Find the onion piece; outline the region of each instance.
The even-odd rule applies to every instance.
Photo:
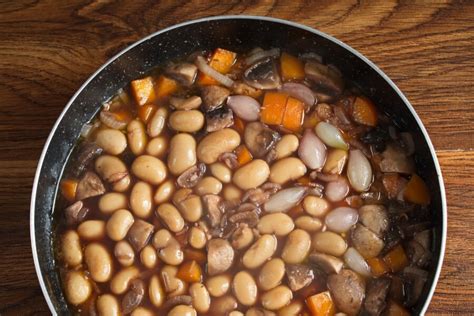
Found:
[[[288,83],[283,84],[280,90],[301,101],[304,102],[307,107],[308,108],[312,107],[315,103],[316,99],[313,93],[310,88],[303,84],[299,83],[288,82]]]
[[[325,189],[325,194],[328,199],[332,202],[336,202],[341,201],[348,195],[349,191],[349,185],[346,179],[342,177],[341,176],[339,180],[329,182],[326,186]]]
[[[268,57],[276,57],[280,55],[280,49],[278,48],[271,48],[273,49],[265,50],[258,50],[256,53],[252,54],[248,57],[244,61],[246,65],[250,65],[259,60]]]
[[[223,85],[227,87],[232,87],[234,83],[234,81],[225,75],[224,75],[217,71],[207,64],[206,60],[201,56],[197,56],[196,61],[196,65],[200,71],[207,75],[211,77]]]
[[[315,126],[315,131],[318,137],[327,145],[331,147],[347,150],[349,146],[345,141],[339,129],[332,125],[326,122],[320,122]]]
[[[368,190],[372,182],[373,178],[373,174],[371,165],[369,161],[365,155],[360,150],[356,149],[350,151],[349,156],[349,160],[347,170],[347,176],[351,185],[355,190],[359,192],[363,192]]]
[[[362,256],[355,248],[351,247],[350,248],[349,247],[344,255],[344,259],[347,266],[354,271],[364,276],[369,277],[371,276],[371,271],[369,266],[365,260]]]
[[[325,222],[328,228],[333,231],[339,233],[347,232],[351,227],[357,223],[359,215],[356,209],[348,207],[338,207],[331,211],[326,215]]]
[[[112,112],[106,110],[102,110],[100,113],[99,117],[101,122],[107,126],[111,128],[120,130],[125,128],[126,127],[128,122],[124,121],[118,120],[116,114]]]
[[[326,158],[326,147],[322,141],[317,137],[311,129],[306,129],[300,143],[298,150],[298,155],[307,167],[314,170],[319,170],[323,168]]]
[[[284,189],[271,196],[269,200],[264,204],[264,208],[266,212],[286,212],[300,202],[303,198],[307,190],[307,187],[295,187],[291,188]]]
[[[260,105],[258,101],[253,98],[249,96],[241,95],[236,95],[228,97],[227,102],[227,106],[232,109],[235,114],[244,120],[249,121],[255,121],[259,119],[260,115]]]

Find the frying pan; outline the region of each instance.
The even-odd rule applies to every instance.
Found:
[[[322,56],[325,62],[336,65],[342,72],[345,78],[356,83],[363,91],[369,97],[403,129],[413,133],[416,147],[417,168],[428,184],[432,197],[431,209],[434,228],[434,239],[432,249],[434,258],[423,294],[414,310],[418,314],[424,314],[432,297],[440,272],[444,254],[447,222],[447,210],[443,180],[432,143],[420,119],[407,99],[391,80],[377,67],[354,49],[334,38],[314,29],[296,23],[272,18],[251,16],[216,16],[182,23],[157,32],[139,41],[118,54],[106,63],[89,78],[70,100],[56,122],[47,140],[38,164],[32,191],[30,217],[30,229],[33,258],[40,285],[52,314],[66,315],[70,313],[62,292],[58,272],[55,266],[53,247],[53,224],[54,212],[59,211],[54,209],[58,186],[65,164],[80,135],[81,128],[95,116],[103,103],[133,79],[142,76],[154,67],[172,59],[183,57],[197,50],[224,47],[238,52],[242,52],[257,46],[264,48],[279,47],[295,54],[314,52]]]

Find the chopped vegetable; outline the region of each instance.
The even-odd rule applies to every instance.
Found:
[[[424,205],[428,205],[430,202],[430,194],[427,186],[423,179],[416,174],[413,174],[406,186],[404,193],[404,200],[417,204]]]
[[[212,68],[222,74],[225,74],[229,72],[236,59],[236,53],[221,48],[217,48],[212,55],[209,64]],[[214,85],[220,83],[211,77],[203,73],[200,73],[198,82],[202,85]]]
[[[253,159],[253,156],[245,145],[240,145],[240,146],[236,148],[235,152],[237,156],[237,160],[238,160],[240,166],[241,166],[249,162]]]
[[[146,104],[138,108],[138,115],[141,121],[145,123],[149,122],[148,121],[153,115],[156,111],[157,109],[156,105],[152,104]]]
[[[379,277],[383,275],[388,272],[388,269],[385,263],[381,258],[375,257],[373,258],[371,258],[367,259],[367,263],[368,263],[371,269],[372,274],[376,277]]]
[[[387,194],[388,198],[393,199],[397,197],[399,193],[403,188],[403,186],[408,182],[397,173],[388,173],[383,175],[382,182],[384,187]]]
[[[303,176],[299,178],[295,181],[302,185],[308,185],[311,181],[311,179],[307,176]]]
[[[303,123],[303,127],[304,129],[309,128],[314,129],[317,124],[321,121],[316,112],[317,111],[315,111],[310,114],[305,116]]]
[[[145,105],[143,104],[154,102],[156,98],[154,87],[153,79],[149,76],[142,79],[133,80],[131,83],[131,88],[136,101],[140,105]]]
[[[190,248],[186,248],[183,252],[184,252],[184,259],[187,260],[194,260],[200,264],[202,264],[206,262],[206,254],[202,251]]]
[[[235,116],[234,119],[234,127],[239,134],[243,134],[245,129],[245,122],[241,119],[239,117]]]
[[[306,299],[306,303],[310,311],[312,316],[327,316],[334,315],[335,311],[335,307],[330,294],[329,291],[327,291],[309,297]]]
[[[78,181],[71,179],[65,179],[61,181],[61,192],[64,197],[70,202],[73,202],[75,199],[78,183]]]
[[[261,110],[261,122],[271,125],[279,125],[282,123],[285,112],[286,104],[289,97],[287,94],[276,92],[267,92],[264,97],[263,104]]]
[[[159,98],[167,97],[178,89],[178,83],[174,80],[169,78],[162,75],[157,79],[155,89],[156,97]]]
[[[397,303],[393,301],[390,300],[386,309],[385,310],[385,314],[383,315],[390,316],[410,316],[411,314],[403,307]]]
[[[378,122],[376,106],[368,99],[364,97],[356,97],[353,106],[353,112],[352,114],[353,118],[357,123],[369,126],[376,126]]]
[[[287,212],[288,216],[293,217],[291,218],[296,218],[301,215],[304,215],[304,210],[301,204],[298,204],[292,208]]]
[[[280,63],[282,76],[284,80],[290,80],[295,79],[299,80],[304,79],[305,75],[304,68],[303,64],[298,58],[286,53],[281,53]]]
[[[198,263],[194,260],[190,261],[188,261],[184,263],[180,266],[178,271],[177,273],[177,277],[182,280],[190,283],[193,282],[199,282],[201,281],[202,273],[201,268]]]
[[[398,245],[394,248],[383,257],[383,260],[388,268],[393,272],[397,272],[401,270],[408,265],[408,259],[402,246]]]
[[[285,112],[283,118],[282,125],[287,129],[294,132],[299,132],[303,123],[304,115],[304,103],[294,98],[290,97],[287,100]]]

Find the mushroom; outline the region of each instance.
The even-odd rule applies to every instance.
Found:
[[[94,143],[88,142],[84,142],[79,146],[77,155],[71,155],[74,157],[71,163],[70,167],[67,168],[72,171],[72,176],[78,177],[84,172],[95,159],[97,157],[103,152],[103,149]]]
[[[165,302],[161,308],[163,311],[167,311],[174,307],[178,305],[191,305],[192,303],[192,297],[188,295],[176,295],[178,296],[169,297]]]
[[[222,213],[220,208],[220,204],[222,200],[220,196],[212,194],[208,194],[203,196],[202,199],[204,206],[205,210],[207,210],[207,216],[209,220],[211,227],[216,227],[220,224],[222,217]]]
[[[72,225],[77,224],[83,221],[87,215],[89,211],[89,208],[85,207],[82,201],[76,201],[76,202],[67,207],[64,211],[65,216],[67,225]]]
[[[422,293],[425,284],[428,278],[428,272],[424,270],[414,267],[409,266],[409,267],[404,268],[403,273],[404,278],[408,282],[405,282],[404,287],[406,295],[406,305],[411,306],[415,305]]]
[[[227,271],[232,265],[234,257],[234,251],[232,247],[228,241],[220,238],[212,239],[208,242],[207,251],[207,268],[209,275],[215,275]]]
[[[327,274],[336,274],[340,272],[344,264],[342,260],[338,258],[333,256],[315,252],[309,255],[309,261],[317,266],[324,272]]]
[[[197,109],[202,104],[202,100],[201,97],[197,96],[190,96],[192,97],[185,98],[171,97],[169,101],[169,102],[174,109],[179,110],[186,110]]]
[[[382,154],[383,158],[379,165],[381,171],[385,173],[391,172],[407,174],[412,174],[415,170],[415,166],[414,161],[412,157],[407,157],[405,151],[399,146],[395,144],[389,144],[385,150]]]
[[[412,263],[417,266],[422,267],[426,267],[428,264],[430,260],[432,255],[430,251],[423,247],[420,243],[415,240],[412,240],[407,243],[406,248],[407,255],[411,263]]]
[[[233,93],[236,94],[249,96],[255,98],[257,98],[261,96],[262,92],[261,90],[257,89],[254,88],[245,83],[241,82],[235,82],[232,88],[233,88]]]
[[[134,310],[134,309],[140,305],[144,297],[145,291],[145,285],[143,281],[139,279],[135,279],[130,282],[130,289],[124,296],[122,300],[122,311],[124,314],[128,314]]]
[[[230,94],[229,90],[223,87],[215,85],[210,85],[202,88],[201,93],[203,104],[202,106],[205,112],[209,112],[219,108]]]
[[[378,278],[376,279],[372,279],[369,283],[367,289],[366,297],[364,303],[364,307],[370,316],[379,316],[386,307],[386,301],[387,295],[389,291],[391,283],[391,278]]]
[[[193,188],[202,177],[206,171],[206,166],[203,162],[198,164],[193,166],[189,168],[185,171],[177,178],[177,185],[183,188]]]
[[[235,153],[227,152],[226,153],[222,153],[218,158],[219,161],[225,164],[228,168],[233,169],[235,169],[239,167],[240,165],[238,161],[237,156]]]
[[[384,247],[384,241],[380,238],[373,232],[366,227],[358,223],[352,233],[352,241],[355,247],[364,258],[370,258],[378,256],[381,251]]]
[[[244,71],[244,76],[243,76],[245,83],[255,88],[260,89],[275,89],[279,88],[281,84],[281,80],[273,58],[268,58],[259,60]]]
[[[311,60],[306,63],[304,68],[305,72],[307,78],[314,83],[319,90],[321,90],[329,95],[337,95],[341,94],[344,88],[344,83],[341,75],[338,70],[330,66],[320,63],[315,60]],[[320,101],[325,102],[325,99]]]
[[[248,225],[248,227],[252,227],[251,228],[255,227],[258,223],[259,218],[254,205],[254,209],[249,211],[238,212],[230,216],[229,215],[228,221],[234,224],[240,223],[244,223]]]
[[[254,158],[263,158],[279,139],[281,137],[277,132],[269,128],[262,123],[258,122],[253,122],[248,124],[245,128],[244,135],[244,140],[245,144],[249,150],[252,154]]]
[[[314,273],[312,269],[306,265],[300,264],[289,264],[291,265],[286,265],[285,269],[287,278],[288,278],[288,282],[289,286],[292,291],[297,291],[309,285],[313,281],[314,277]]]
[[[176,64],[172,65],[165,70],[165,71],[168,75],[174,79],[175,79],[182,83],[183,85],[188,86],[192,85],[195,79],[197,73],[197,69],[196,65],[189,63],[179,63],[181,64]]]
[[[429,229],[416,233],[414,236],[414,240],[415,240],[426,249],[430,249],[431,245],[431,230],[427,230]]]
[[[338,274],[333,274],[328,277],[327,286],[336,305],[339,310],[349,315],[357,315],[360,310],[365,294],[365,284],[362,278],[352,270],[344,269]]]
[[[76,194],[76,199],[81,200],[91,197],[104,194],[105,192],[105,188],[101,180],[97,174],[93,172],[89,171],[81,178],[78,184]]]
[[[233,113],[231,109],[227,107],[224,107],[217,109],[210,112],[206,113],[206,132],[212,132],[220,130],[233,125],[234,121]]]
[[[140,219],[136,219],[130,228],[128,232],[128,239],[133,248],[138,252],[147,244],[154,230],[154,226],[147,222]]]
[[[382,236],[384,232],[388,229],[389,221],[386,208],[382,205],[371,204],[373,205],[366,205],[362,206],[359,210],[359,221],[365,226],[377,235]]]

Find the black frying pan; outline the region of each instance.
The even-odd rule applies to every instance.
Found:
[[[224,47],[238,52],[247,50],[257,46],[264,48],[279,47],[296,54],[311,52],[319,53],[327,63],[335,64],[343,73],[344,77],[356,83],[380,108],[394,119],[400,127],[413,133],[416,146],[417,168],[427,181],[432,195],[432,209],[435,233],[433,246],[434,262],[430,271],[429,281],[420,300],[415,308],[416,313],[424,314],[432,297],[441,268],[446,240],[447,212],[444,187],[441,173],[434,149],[427,133],[415,111],[408,101],[391,80],[378,68],[358,52],[339,41],[319,31],[291,22],[270,18],[246,16],[222,16],[192,21],[180,24],[155,33],[126,49],[114,57],[89,78],[68,103],[53,128],[47,140],[38,165],[32,193],[30,229],[33,255],[37,273],[44,295],[53,314],[70,314],[62,292],[54,258],[52,243],[52,226],[55,200],[61,175],[67,159],[79,137],[82,126],[91,120],[100,108],[102,103],[132,80],[144,74],[154,67],[172,59],[183,57],[197,50]]]

